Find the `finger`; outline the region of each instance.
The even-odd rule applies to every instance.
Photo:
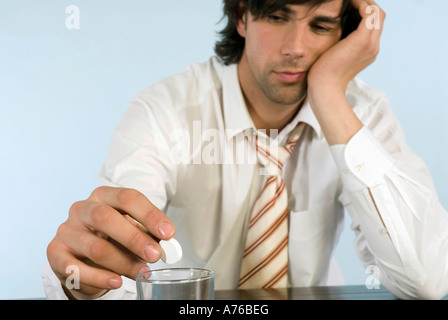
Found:
[[[368,61],[374,60],[379,53],[380,41],[382,33],[385,16],[384,11],[378,6],[374,0],[351,0],[352,6],[359,11],[359,13],[362,18],[356,33],[349,36],[359,37],[360,44],[370,53],[367,57],[372,57],[372,59],[369,58]]]
[[[373,30],[374,30],[373,34],[378,42],[382,34],[384,27],[384,23],[386,16],[386,14],[382,8],[378,6],[376,2],[373,0],[366,0],[369,4],[370,10],[367,12],[371,15],[368,19],[373,20],[369,23],[371,28],[373,24]]]
[[[358,10],[360,15],[363,17],[364,17],[369,14],[367,14],[367,8],[370,6],[374,6],[379,8],[380,9],[381,9],[378,5],[374,0],[351,0],[351,6]]]
[[[366,10],[369,5],[369,3],[365,0],[351,0],[350,5],[357,10],[362,18],[364,18],[366,15]]]
[[[136,275],[142,271],[146,266],[145,262],[130,252],[123,248],[120,248],[110,242],[98,237],[93,233],[87,229],[82,232],[70,228],[66,228],[60,238],[71,250],[76,256],[86,257],[98,266],[109,270],[119,275],[123,275],[130,278],[135,278]]]
[[[100,269],[92,267],[81,261],[68,251],[65,245],[61,244],[56,241],[52,241],[47,248],[48,259],[52,269],[63,285],[70,289],[81,289],[81,285],[83,287],[85,293],[90,294],[96,293],[94,289],[106,289],[110,290],[119,288],[122,284],[122,280],[120,276],[108,270]]]
[[[371,35],[372,39],[377,45],[376,51],[379,51],[379,45],[381,37],[383,31],[384,21],[386,16],[384,11],[378,6],[374,0],[364,0],[369,4],[366,10],[366,16],[365,20],[366,28],[372,31]]]
[[[100,187],[93,192],[91,197],[96,200],[108,205],[123,213],[127,214],[140,223],[154,236],[159,239],[167,240],[173,237],[175,233],[175,226],[165,214],[156,207],[141,193],[133,189],[104,187]]]
[[[373,34],[374,33],[381,33],[383,28],[383,24],[385,19],[385,13],[377,4],[374,0],[351,0],[351,5],[356,9],[357,9],[362,19],[360,26],[367,26],[363,29],[371,30]]]
[[[130,224],[140,229],[141,231],[149,234],[149,231],[140,223],[136,220],[134,219],[130,216],[126,214],[124,215],[123,215]]]
[[[134,223],[130,223],[130,218],[117,211],[113,208],[103,204],[99,204],[89,201],[83,202],[84,207],[80,214],[81,219],[86,223],[88,227],[98,233],[105,234],[141,259],[148,262],[155,262],[160,259],[162,251],[157,240],[153,239],[148,233],[144,231]]]

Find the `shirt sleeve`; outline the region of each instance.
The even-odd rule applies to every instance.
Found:
[[[164,211],[171,195],[175,192],[177,168],[170,153],[170,136],[172,129],[178,127],[175,116],[171,110],[142,93],[132,99],[125,114],[114,132],[106,160],[99,174],[99,184],[115,187],[133,188],[144,194],[155,206]],[[63,290],[59,280],[48,265],[42,272],[42,279],[45,292],[48,299],[68,299]],[[135,281],[122,276],[123,284],[121,288],[110,291],[96,300],[136,299]]]
[[[103,185],[136,189],[145,195],[155,206],[164,211],[169,200],[176,191],[177,173],[177,168],[171,153],[171,143],[170,138],[174,129],[180,126],[176,121],[176,114],[162,103],[151,99],[147,94],[141,93],[132,99],[126,112],[114,132],[107,157],[99,175],[99,184]]]
[[[363,113],[365,126],[345,145],[331,146],[331,151],[338,167],[344,188],[341,200],[352,219],[352,228],[356,234],[355,249],[365,267],[371,266],[377,268],[381,283],[393,294],[399,298],[408,299],[440,299],[448,293],[448,215],[438,200],[431,177],[423,161],[408,148],[401,130],[385,99],[380,99],[374,103],[375,115]]]

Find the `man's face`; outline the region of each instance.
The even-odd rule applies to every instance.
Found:
[[[253,16],[249,13],[242,18],[238,25],[238,33],[245,38],[245,48],[240,65],[244,64],[242,72],[246,72],[246,78],[251,79],[251,83],[258,86],[267,98],[273,102],[279,104],[291,105],[297,103],[307,94],[307,73],[315,61],[328,49],[340,40],[341,32],[340,13],[342,5],[342,0],[334,0],[311,9],[308,5],[289,5],[284,8],[265,17],[261,17],[254,21]]]

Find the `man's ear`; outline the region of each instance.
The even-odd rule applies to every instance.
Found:
[[[238,33],[241,37],[245,38],[246,34],[246,23],[247,15],[246,8],[243,2],[241,0],[238,7],[238,19],[236,22],[236,28]]]

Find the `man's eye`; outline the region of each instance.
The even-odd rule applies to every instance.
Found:
[[[268,20],[273,23],[281,23],[286,21],[287,20],[283,17],[279,15],[278,15],[273,14],[268,16]]]
[[[317,24],[312,25],[311,27],[315,32],[320,33],[326,33],[331,31],[332,29],[326,26]]]

